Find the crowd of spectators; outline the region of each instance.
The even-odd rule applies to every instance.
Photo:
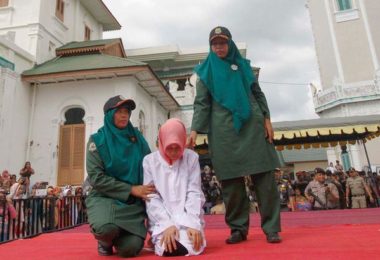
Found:
[[[280,201],[281,211],[301,211],[354,208],[380,207],[380,176],[362,171],[358,171],[352,167],[345,171],[338,160],[335,165],[331,162],[326,168],[317,168],[312,171],[300,171],[293,174],[286,174],[280,169],[275,169],[275,176],[280,197]],[[222,187],[216,178],[215,174],[210,165],[204,165],[201,169],[202,189],[206,198],[206,202],[204,208],[206,214],[224,214],[224,207],[222,197]],[[257,204],[253,188],[254,183],[248,178],[246,178],[246,185],[247,195],[251,202],[251,212],[257,211]]]
[[[281,207],[282,211],[304,211],[315,210],[338,209],[355,208],[380,207],[380,176],[362,171],[358,171],[351,166],[346,172],[338,161],[334,164],[330,162],[326,169],[320,168],[316,168],[313,172],[301,171],[297,172],[292,180],[289,175],[284,173],[279,169],[276,170],[276,179],[281,200]]]
[[[11,175],[8,170],[4,170],[0,177],[0,242],[30,236],[47,231],[61,229],[77,225],[86,221],[86,210],[84,202],[85,194],[82,186],[75,187],[69,186],[61,187],[49,185],[48,182],[36,182],[31,186],[34,171],[29,161],[24,166],[20,171],[19,176]]]

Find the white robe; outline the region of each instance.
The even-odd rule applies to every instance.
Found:
[[[161,156],[159,151],[150,154],[145,157],[143,162],[144,174],[144,185],[150,184],[154,184],[157,192],[151,196],[150,200],[146,202],[146,208],[149,219],[149,230],[152,236],[152,241],[155,246],[155,254],[162,255],[165,249],[160,243],[163,232],[169,227],[173,225],[177,227],[179,231],[179,242],[189,251],[188,255],[199,255],[204,249],[206,245],[204,233],[203,205],[205,201],[204,195],[201,189],[201,181],[200,168],[197,154],[193,150],[185,149],[183,157],[170,166]],[[202,232],[204,242],[200,250],[196,252],[193,248],[192,244],[187,235],[187,228],[192,228]]]

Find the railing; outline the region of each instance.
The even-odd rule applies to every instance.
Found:
[[[16,211],[16,217],[6,200],[0,201],[0,243],[17,239],[32,237],[44,233],[56,231],[74,227],[87,222],[87,218],[85,202],[85,197],[79,196],[69,196],[61,198],[48,197],[40,198],[16,199],[12,202],[13,206]]]

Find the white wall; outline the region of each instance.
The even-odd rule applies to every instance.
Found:
[[[84,119],[86,124],[86,142],[91,134],[96,132],[103,124],[103,106],[107,99],[113,96],[120,94],[127,98],[135,99],[137,107],[132,113],[131,120],[132,124],[136,127],[138,126],[138,111],[143,110],[146,117],[147,134],[146,138],[152,150],[154,150],[157,133],[157,129],[156,125],[152,125],[153,122],[162,124],[166,119],[167,112],[144,90],[139,86],[134,78],[117,78],[101,80],[64,83],[43,85],[38,86],[32,136],[33,144],[30,151],[30,160],[36,172],[33,181],[44,180],[52,184],[56,184],[58,160],[57,155],[57,150],[59,131],[59,126],[63,124],[65,111],[73,107],[82,107],[85,111]]]
[[[0,169],[8,169],[13,174],[17,174],[24,164],[26,157],[27,136],[29,123],[31,96],[31,88],[28,84],[21,82],[20,74],[23,70],[31,68],[33,64],[33,56],[19,48],[13,43],[4,37],[0,37],[0,56],[15,64],[15,71],[5,68],[0,68]]]

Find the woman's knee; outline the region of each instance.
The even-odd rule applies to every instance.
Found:
[[[110,223],[100,226],[99,228],[93,229],[93,233],[96,239],[106,241],[111,241],[116,238],[119,234],[120,232],[120,228],[116,225]]]
[[[131,234],[127,234],[116,239],[114,245],[117,251],[117,254],[122,257],[133,257],[138,255],[142,249],[144,244],[144,239],[138,236]]]

